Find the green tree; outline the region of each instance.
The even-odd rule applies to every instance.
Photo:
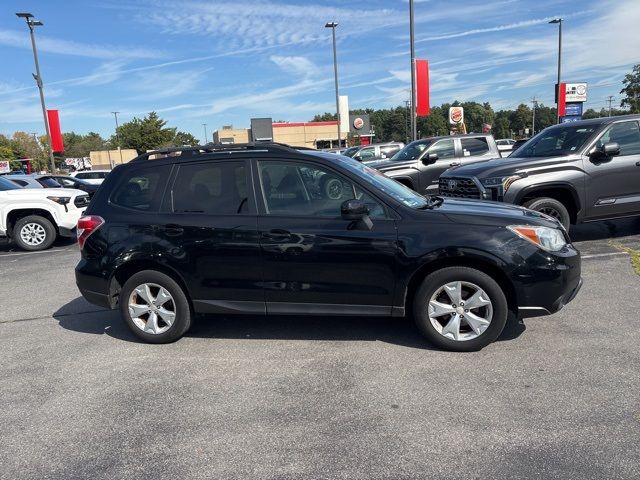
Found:
[[[197,145],[200,143],[196,137],[191,134],[186,132],[177,131],[172,142],[176,146],[182,146],[186,145],[193,146]]]
[[[159,117],[156,112],[150,112],[147,116],[142,119],[136,118],[119,126],[117,131],[119,136],[121,147],[126,148],[136,149],[139,154],[143,153],[147,151],[167,146],[172,146],[172,142],[176,136],[176,128],[166,128],[166,121]],[[115,138],[111,137],[112,144],[115,144]]]
[[[629,113],[640,113],[640,64],[636,64],[633,68],[631,73],[626,75],[622,82],[624,86],[620,92],[620,93],[625,95],[621,102],[620,107],[629,107]]]
[[[313,122],[326,121],[337,120],[337,115],[338,114],[334,113],[325,112],[325,113],[317,115],[314,116],[312,120]]]

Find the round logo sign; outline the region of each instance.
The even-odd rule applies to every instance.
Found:
[[[354,128],[358,130],[364,127],[364,121],[362,118],[358,117],[354,119],[353,124]]]
[[[450,112],[450,121],[453,123],[458,123],[462,122],[463,118],[463,109],[459,107],[451,107]]]
[[[586,86],[583,84],[579,84],[576,89],[576,93],[581,96],[585,95],[586,91]]]

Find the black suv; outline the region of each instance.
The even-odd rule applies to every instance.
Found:
[[[485,199],[521,205],[557,218],[568,231],[571,224],[640,214],[640,115],[630,115],[581,121],[549,127],[522,145],[506,159],[485,161],[448,170],[439,178],[439,193],[443,196]]]
[[[189,329],[194,313],[295,315],[413,316],[420,330],[436,345],[453,350],[476,350],[498,338],[511,311],[523,317],[548,314],[559,310],[577,294],[581,284],[579,255],[556,220],[523,208],[476,201],[424,197],[355,160],[334,154],[295,149],[281,144],[211,145],[154,151],[113,169],[77,226],[82,258],[76,268],[77,286],[88,301],[109,308],[118,308],[131,329],[143,340],[156,343],[174,341]]]

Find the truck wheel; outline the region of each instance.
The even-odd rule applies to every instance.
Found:
[[[414,319],[419,329],[429,341],[447,350],[458,351],[476,351],[496,340],[504,328],[507,319],[508,309],[507,301],[503,290],[490,276],[476,269],[465,267],[447,267],[432,273],[425,278],[416,293],[413,305]]]
[[[172,278],[158,271],[147,270],[136,273],[126,281],[119,295],[119,302],[121,313],[129,327],[135,335],[149,343],[167,343],[172,342],[182,337],[191,326],[192,316],[190,306],[184,291]]]
[[[31,215],[19,219],[14,226],[12,235],[13,239],[21,249],[29,251],[38,251],[46,249],[50,247],[56,238],[56,231],[52,223],[47,219],[41,216],[35,215]]]
[[[559,201],[555,199],[546,197],[542,197],[528,201],[523,206],[532,210],[540,212],[557,219],[564,227],[568,232],[570,227],[570,216],[566,207]]]

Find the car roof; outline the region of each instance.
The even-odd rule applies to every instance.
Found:
[[[564,126],[597,126],[601,125],[610,124],[616,122],[628,120],[640,120],[640,115],[636,114],[632,114],[628,115],[624,115],[608,117],[602,117],[590,119],[582,120],[554,125],[548,128],[561,128]]]

